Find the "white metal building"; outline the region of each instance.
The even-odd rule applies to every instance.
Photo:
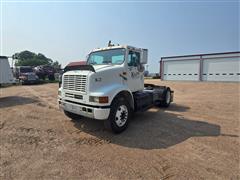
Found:
[[[221,81],[240,82],[240,52],[227,52],[223,53],[202,54],[194,55],[176,56],[166,57],[162,57],[160,63],[160,74],[162,80],[167,80],[198,81]]]
[[[8,59],[6,56],[0,56],[0,85],[5,84],[14,83],[14,79],[13,76],[12,71],[9,64]]]

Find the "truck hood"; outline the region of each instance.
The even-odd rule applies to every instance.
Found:
[[[92,65],[93,69],[94,67],[95,72],[94,72],[87,70],[71,70],[64,73],[64,74],[69,75],[73,75],[77,74],[76,75],[80,73],[80,71],[82,75],[94,74],[96,73],[105,71],[110,70],[116,70],[122,67],[118,65]]]
[[[122,67],[119,65],[113,65],[107,64],[105,65],[93,65],[94,68],[96,72],[99,72],[109,70],[116,70]]]
[[[100,71],[104,69],[104,70],[107,69],[112,68],[110,69],[114,68],[114,65],[93,65],[94,68],[96,72]]]

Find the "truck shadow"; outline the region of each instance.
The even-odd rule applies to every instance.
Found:
[[[104,130],[103,123],[102,121],[93,120],[85,118],[81,120],[73,120],[74,126],[80,130],[96,137],[107,141],[111,143],[116,144],[123,146],[132,148],[151,149],[156,149],[167,148],[183,142],[188,139],[192,137],[215,136],[220,136],[220,125],[212,124],[202,121],[187,119],[179,115],[173,114],[169,108],[167,112],[163,109],[153,108],[146,112],[142,113],[136,113],[134,117],[131,121],[127,130],[120,134],[116,135],[108,131]],[[176,106],[171,108],[179,109],[183,110],[184,109]],[[189,108],[185,108],[186,110]]]
[[[31,98],[27,97],[17,96],[8,96],[6,97],[0,97],[0,108],[4,108],[20,105],[21,105],[29,104],[34,103],[39,101],[36,99]]]
[[[187,106],[179,105],[174,103],[172,104],[167,108],[163,109],[164,110],[176,112],[185,112],[189,110],[191,108]]]

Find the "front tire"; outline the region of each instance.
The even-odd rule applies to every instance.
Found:
[[[129,103],[123,97],[119,97],[114,99],[111,105],[111,108],[109,116],[107,120],[105,120],[104,124],[106,128],[117,134],[123,132],[127,127],[129,122],[130,114],[131,116],[131,111]]]
[[[69,111],[65,111],[64,109],[64,114],[69,118],[73,120],[77,120],[81,118],[81,116],[70,112]]]

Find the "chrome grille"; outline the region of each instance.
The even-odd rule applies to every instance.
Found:
[[[64,75],[63,84],[63,89],[77,91],[82,92],[86,92],[86,88],[87,76],[85,75]]]

